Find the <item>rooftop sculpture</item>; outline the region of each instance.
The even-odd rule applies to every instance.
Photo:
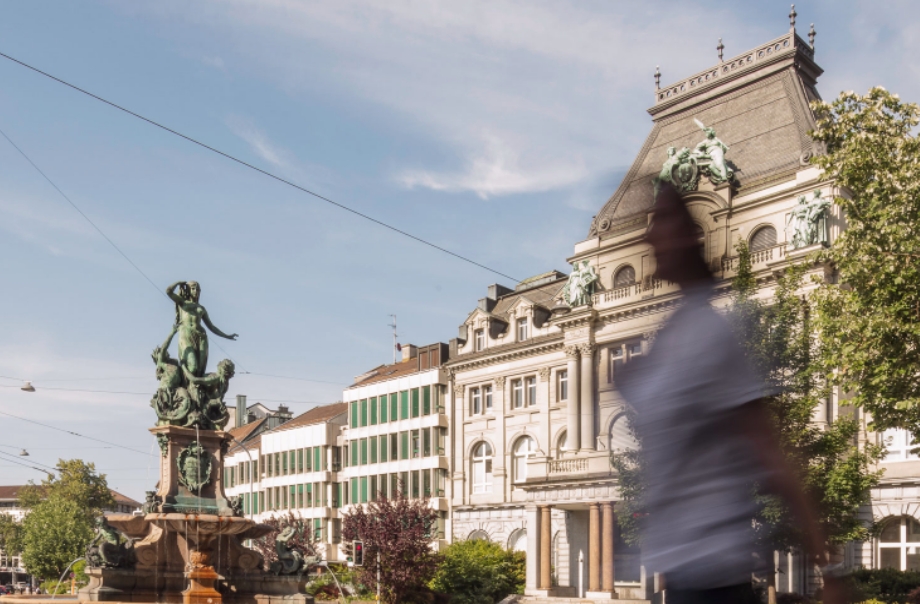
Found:
[[[715,186],[732,181],[734,177],[734,171],[724,157],[730,148],[718,138],[714,127],[708,127],[695,118],[694,123],[703,131],[705,138],[692,149],[685,147],[679,150],[672,146],[667,149],[667,157],[658,176],[655,180],[656,189],[663,182],[671,183],[679,192],[684,193],[697,190],[700,176],[706,176]]]

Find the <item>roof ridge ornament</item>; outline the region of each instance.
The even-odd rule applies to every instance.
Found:
[[[795,31],[796,20],[797,14],[795,10],[795,5],[792,3],[791,8],[789,15],[790,23],[790,33]]]
[[[721,36],[718,41],[717,50],[720,63],[723,62],[723,55],[724,47],[725,49]]]
[[[814,42],[816,34],[815,28],[813,23],[811,23],[809,32],[808,33],[809,42],[811,50],[813,51],[815,50],[815,46]]]
[[[661,74],[659,66],[656,66],[655,74],[654,75],[656,87],[656,91],[660,89],[660,84]]]

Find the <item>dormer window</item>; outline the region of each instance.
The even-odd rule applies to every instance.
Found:
[[[474,331],[474,349],[476,352],[484,350],[485,345],[485,334],[483,329],[479,329]]]
[[[528,339],[529,335],[528,322],[527,318],[521,318],[517,320],[517,341],[524,341]]]

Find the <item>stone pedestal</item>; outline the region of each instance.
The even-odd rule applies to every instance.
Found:
[[[210,560],[210,555],[204,552],[194,551],[191,555],[191,564],[187,576],[189,580],[189,588],[182,592],[184,604],[222,604],[222,595],[214,588],[214,584],[220,577],[211,565]]]
[[[159,442],[161,450],[160,479],[157,495],[158,513],[191,513],[224,516],[233,516],[234,512],[224,492],[222,468],[225,454],[230,442],[229,436],[223,431],[202,431],[191,428],[183,428],[172,426],[160,426],[150,429]]]

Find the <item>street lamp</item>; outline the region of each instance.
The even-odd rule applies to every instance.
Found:
[[[31,381],[24,381],[24,383],[22,387],[21,388],[22,391],[29,392],[35,392],[36,390],[32,384]]]

